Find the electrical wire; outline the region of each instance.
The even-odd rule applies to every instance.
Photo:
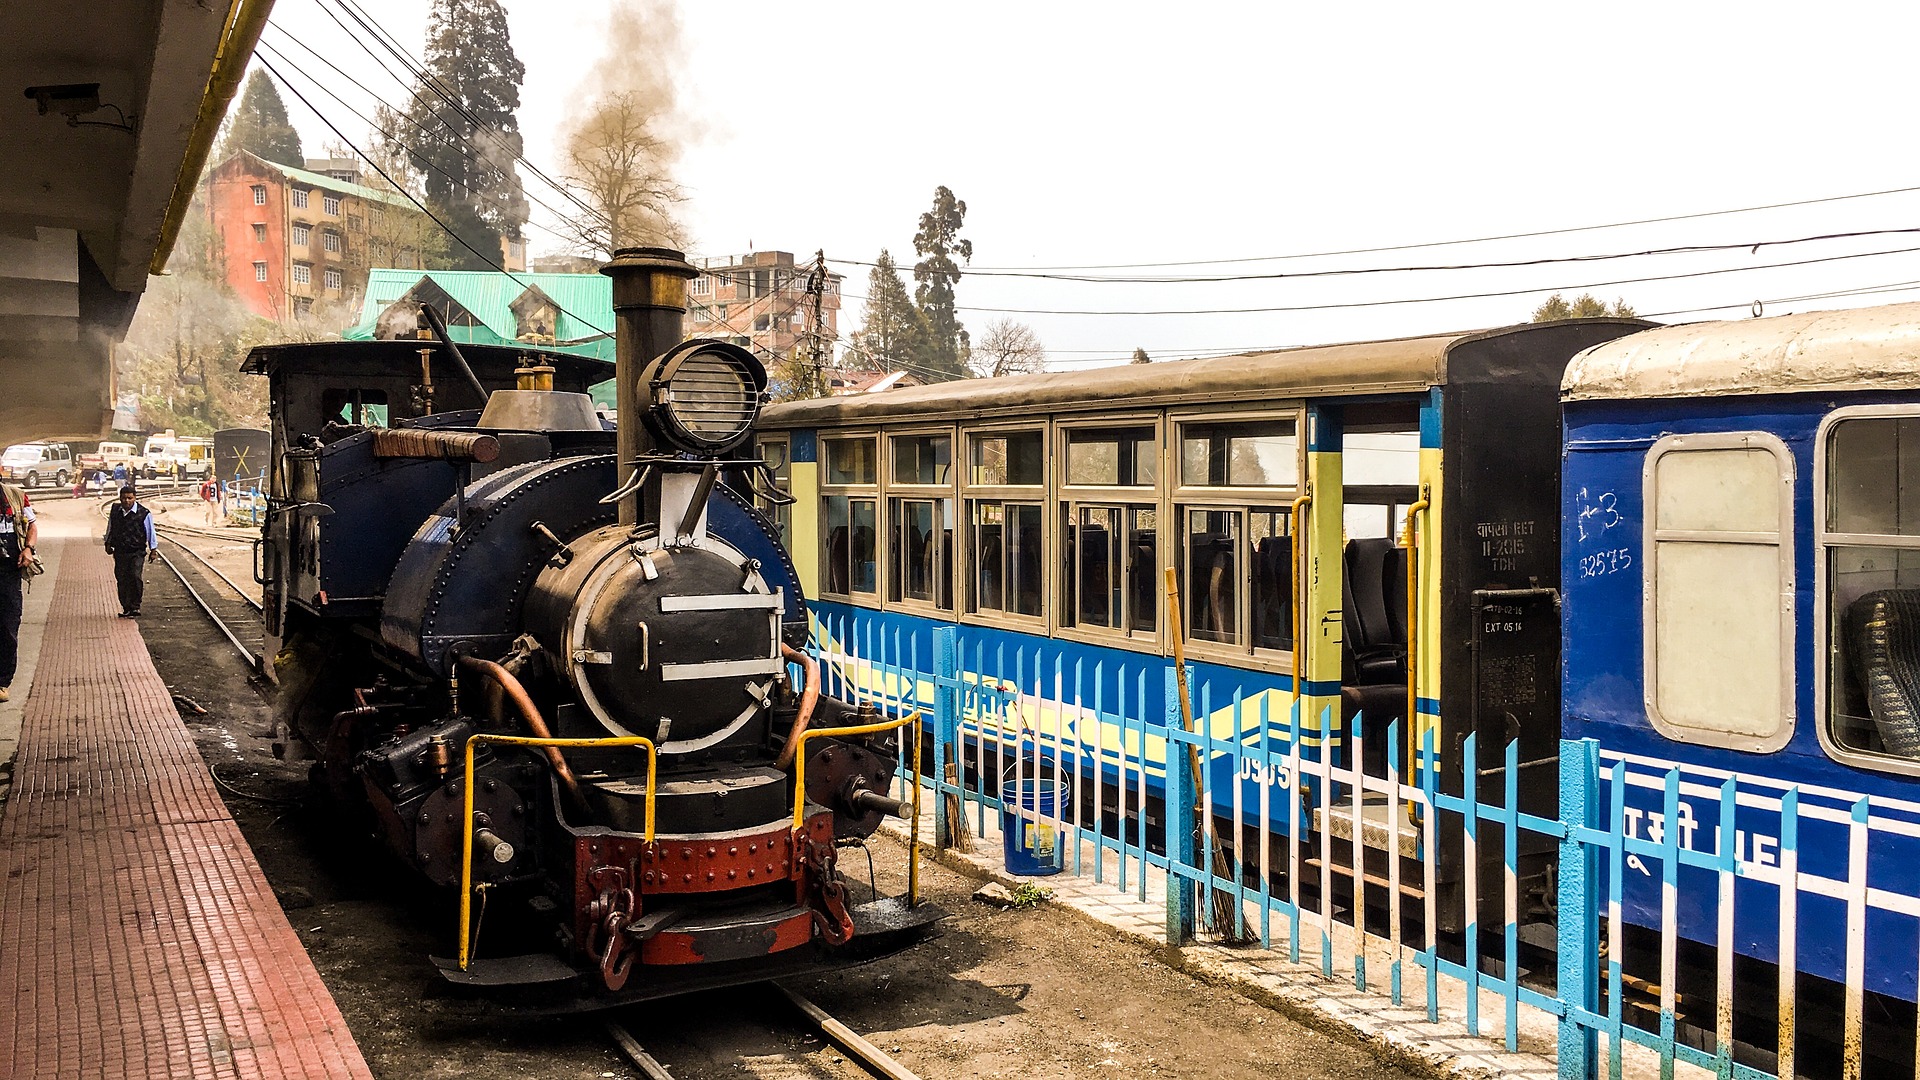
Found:
[[[1539,266],[1621,260],[1634,258],[1744,250],[1757,253],[1759,249],[1848,239],[1920,233],[1920,227],[1899,227],[1820,234],[1771,240],[1679,245],[1632,251],[1469,263],[1337,268],[1311,271],[1199,276],[1122,277],[1077,275],[1019,271],[967,270],[957,276],[1040,279],[1086,283],[1165,284],[1212,284],[1247,281],[1268,281],[1361,276],[1383,274],[1523,268]],[[828,260],[872,267],[879,265],[848,260]]]
[[[1148,269],[1165,267],[1220,265],[1293,260],[1438,248],[1581,233],[1825,204],[1920,192],[1920,185],[1866,192],[1590,225],[1539,230],[1458,239],[1286,254],[1154,262],[1015,267],[982,267],[978,270],[1057,271]],[[848,263],[854,260],[829,260]]]

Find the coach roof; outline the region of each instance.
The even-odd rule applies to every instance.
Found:
[[[1653,329],[1592,347],[1574,357],[1561,386],[1563,400],[1641,399],[1920,388],[1920,302],[1876,307],[1789,315],[1758,319],[1697,323]]]
[[[1076,371],[950,381],[871,393],[789,402],[771,407],[763,414],[762,425],[773,427],[833,426],[907,418],[928,420],[1138,406],[1231,401],[1255,392],[1263,397],[1419,391],[1446,382],[1446,355],[1454,345],[1482,334],[1454,333],[1445,335],[1289,349],[1139,365],[1127,364]]]

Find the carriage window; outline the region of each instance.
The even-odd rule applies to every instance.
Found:
[[[1298,446],[1293,418],[1260,421],[1191,423],[1181,425],[1181,482],[1188,486],[1244,486],[1293,487],[1298,479]]]
[[[1195,509],[1187,512],[1185,601],[1188,637],[1196,641],[1235,645],[1239,641],[1237,603],[1241,573],[1239,566],[1243,518],[1239,511]]]
[[[1155,631],[1159,580],[1157,510],[1143,506],[1071,505],[1066,509],[1062,579],[1062,625],[1150,634]]]
[[[1255,508],[1249,510],[1247,557],[1250,569],[1252,646],[1257,649],[1292,650],[1294,641],[1294,552],[1290,508]]]
[[[844,595],[876,593],[875,528],[875,499],[831,494],[825,498],[826,538],[825,548],[826,574],[825,592]]]
[[[889,599],[927,602],[946,610],[952,609],[952,576],[949,571],[953,552],[952,499],[895,498],[889,500],[890,544],[890,570]]]
[[[1792,726],[1790,504],[1791,461],[1779,439],[1761,432],[1663,438],[1649,453],[1646,486],[1648,529],[1645,605],[1645,676],[1654,726],[1672,739],[1750,750],[1774,750],[1790,735]],[[1611,559],[1601,573],[1614,573]]]
[[[1040,433],[1036,431],[987,436],[975,435],[971,440],[972,451],[970,483],[979,486],[1037,486],[1044,483],[1043,439]]]
[[[971,572],[968,576],[968,610],[1035,616],[1041,615],[1042,580],[1042,509],[1039,504],[980,500],[969,500]]]
[[[1066,439],[1066,484],[1084,486],[1154,486],[1157,479],[1157,443],[1152,426],[1070,431]]]
[[[1920,417],[1873,417],[1848,418],[1832,425],[1825,443],[1826,512],[1819,556],[1824,560],[1828,651],[1826,679],[1828,736],[1838,749],[1920,763]]]
[[[891,482],[896,484],[943,485],[950,483],[951,465],[951,437],[945,435],[900,437],[892,438],[892,470]]]
[[[870,485],[876,483],[877,477],[874,441],[870,438],[824,440],[827,461],[825,483],[835,485]]]
[[[764,439],[758,443],[758,454],[767,464],[771,473],[774,487],[785,494],[792,495],[790,441],[782,437],[775,439]],[[791,528],[792,508],[791,504],[780,504],[763,496],[756,499],[758,507],[774,521],[783,544],[791,546]]]

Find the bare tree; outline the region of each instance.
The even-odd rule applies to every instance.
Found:
[[[1037,335],[1029,326],[1012,320],[1002,319],[989,324],[979,341],[971,346],[970,361],[973,369],[979,377],[997,377],[1014,374],[1038,372],[1045,369],[1046,353]]]
[[[653,133],[654,115],[642,93],[621,89],[602,96],[594,110],[569,133],[563,151],[563,179],[593,211],[582,210],[567,223],[584,250],[606,257],[619,247],[662,243],[678,245],[681,234],[669,211],[684,196],[669,174],[669,145]]]

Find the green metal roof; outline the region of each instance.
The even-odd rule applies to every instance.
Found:
[[[377,268],[370,270],[360,323],[342,333],[346,340],[373,340],[380,313],[428,277],[480,324],[476,326],[450,320],[449,332],[456,342],[511,346],[524,344],[514,337],[518,324],[510,305],[531,287],[537,287],[560,307],[555,329],[558,342],[539,342],[539,348],[614,362],[615,354],[610,278],[600,274],[505,273],[493,271],[460,271]],[[593,388],[595,403],[611,409],[613,402],[612,381]]]
[[[418,207],[403,195],[395,192],[378,190],[266,159],[246,152],[268,167],[281,172],[294,181],[313,187],[334,191],[364,199],[386,203],[418,211]]]

